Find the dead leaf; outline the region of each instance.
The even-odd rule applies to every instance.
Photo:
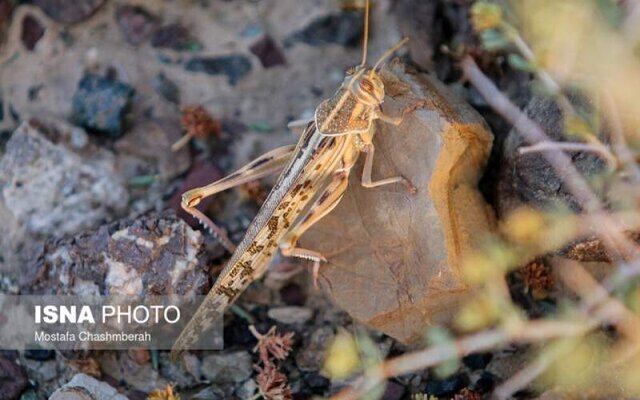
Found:
[[[399,184],[370,189],[360,186],[363,156],[352,172],[348,190],[338,207],[302,237],[301,246],[322,252],[330,261],[320,269],[320,282],[322,287],[338,305],[356,319],[397,339],[406,342],[421,336],[426,326],[449,322],[454,315],[454,309],[470,292],[459,271],[462,257],[474,249],[493,226],[493,213],[476,188],[490,151],[493,137],[483,119],[466,102],[449,91],[442,83],[427,75],[407,72],[402,64],[396,62],[382,72],[387,94],[383,110],[389,115],[399,115],[405,107],[415,107],[399,127],[377,122],[375,142],[374,180],[402,174],[418,187],[418,195],[410,196]]]

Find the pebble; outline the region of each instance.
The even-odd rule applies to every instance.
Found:
[[[241,399],[249,399],[253,398],[258,388],[256,383],[253,379],[249,379],[239,385],[235,391],[236,396]]]
[[[4,398],[11,399],[18,398],[28,385],[27,375],[21,367],[6,358],[0,357],[0,393]]]
[[[22,23],[21,40],[24,46],[30,51],[34,50],[37,43],[42,37],[44,35],[45,29],[39,21],[38,19],[30,15],[28,15],[23,19]]]
[[[178,51],[193,50],[198,50],[201,48],[201,44],[193,37],[187,28],[179,24],[168,24],[157,29],[152,38],[151,41],[152,46],[156,48],[166,48]]]
[[[33,349],[29,350],[25,350],[23,354],[25,358],[40,361],[45,361],[53,359],[55,356],[54,350],[46,349]]]
[[[292,306],[283,307],[271,308],[268,312],[268,317],[280,323],[290,325],[301,325],[307,322],[312,318],[313,314],[313,310],[304,307]]]
[[[213,385],[210,385],[202,390],[191,397],[192,400],[221,400],[226,398],[225,392],[221,389]]]
[[[457,374],[447,378],[441,379],[429,379],[426,384],[425,393],[429,395],[438,397],[451,396],[459,392],[468,385],[468,379],[466,375],[462,374]]]
[[[477,370],[485,368],[491,361],[494,356],[490,353],[475,353],[464,357],[463,362],[467,367],[473,370]]]
[[[252,53],[258,57],[263,67],[268,68],[286,64],[286,60],[282,52],[277,44],[270,35],[265,35],[260,39],[253,43],[249,48]]]
[[[306,296],[300,285],[294,283],[290,283],[282,288],[279,292],[282,300],[285,304],[292,306],[302,306],[306,300]]]
[[[130,107],[135,90],[129,85],[119,81],[108,79],[99,75],[88,73],[80,80],[72,101],[72,118],[75,123],[89,130],[108,135],[113,138],[120,137],[124,132],[124,116]]]
[[[214,354],[207,356],[203,359],[201,370],[203,375],[209,380],[216,383],[227,382],[241,382],[251,377],[253,371],[252,366],[252,359],[250,354],[246,351],[237,351],[235,352],[220,354]]]
[[[385,386],[385,391],[382,397],[382,400],[398,400],[402,399],[405,393],[405,387],[397,382],[391,381],[387,381],[386,388]]]
[[[180,104],[180,92],[179,88],[173,81],[168,78],[161,72],[154,77],[152,84],[156,92],[162,96],[166,100],[172,103],[176,104]]]
[[[70,381],[52,394],[49,400],[128,400],[124,395],[119,394],[117,390],[105,382],[99,381],[85,374],[76,374]]]
[[[326,347],[331,343],[335,335],[332,327],[326,326],[322,326],[314,331],[311,335],[304,338],[304,343],[301,350],[296,355],[296,364],[301,371],[306,372],[310,372],[319,371],[322,367]]]
[[[214,57],[195,57],[186,62],[185,69],[191,72],[201,72],[210,75],[226,75],[230,84],[234,85],[251,71],[251,63],[246,56],[237,54]]]
[[[339,44],[345,46],[356,46],[360,44],[363,30],[364,22],[363,16],[361,12],[343,12],[339,13],[322,16],[312,21],[308,26],[293,34],[285,41],[285,45],[289,46],[296,42],[301,42],[309,45],[316,46],[331,44]]]
[[[315,392],[323,390],[329,387],[331,383],[329,379],[321,375],[317,372],[312,372],[304,375],[304,380],[307,385]]]
[[[105,0],[76,0],[72,1],[64,0],[33,0],[32,3],[40,7],[49,17],[58,22],[70,24],[79,22],[89,17],[101,6],[107,1]]]
[[[137,45],[141,44],[149,38],[157,28],[158,22],[157,17],[144,8],[139,6],[125,5],[118,8],[116,12],[116,17],[120,28],[127,41],[128,42],[133,45]]]

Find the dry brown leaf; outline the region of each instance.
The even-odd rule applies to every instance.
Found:
[[[427,75],[407,72],[402,64],[394,62],[382,75],[388,95],[383,108],[387,114],[397,115],[407,106],[416,106],[399,127],[381,123],[376,123],[374,180],[402,174],[411,180],[419,190],[416,196],[408,195],[399,184],[370,189],[360,186],[363,156],[351,176],[348,190],[338,207],[303,236],[301,243],[303,247],[321,251],[330,261],[320,269],[320,284],[335,302],[358,320],[407,343],[420,336],[427,325],[450,322],[455,307],[470,293],[459,270],[462,257],[476,247],[493,226],[493,213],[476,188],[490,152],[493,137],[483,119],[463,100],[449,91],[442,83]]]

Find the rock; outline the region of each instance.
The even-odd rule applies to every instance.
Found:
[[[313,310],[304,307],[290,306],[285,307],[281,307],[273,308],[268,311],[268,317],[280,323],[290,325],[303,325],[311,319],[313,315]]]
[[[60,239],[52,238],[28,252],[23,279],[23,293],[56,294],[74,295],[91,294],[136,296],[177,294],[183,296],[191,296],[204,294],[208,285],[206,261],[201,257],[202,237],[199,232],[194,231],[170,212],[162,214],[154,214],[133,220],[121,220],[101,227],[97,230],[80,234],[70,238]]]
[[[137,390],[147,393],[157,389],[166,388],[170,381],[159,375],[158,370],[154,369],[151,363],[140,365],[137,364],[127,356],[125,352],[106,352],[100,355],[99,363],[104,371],[117,382],[122,382],[131,387]]]
[[[185,65],[185,70],[192,72],[201,72],[210,75],[226,75],[230,84],[234,85],[241,79],[251,71],[251,64],[248,58],[243,55],[235,54],[233,55],[215,57],[196,57],[189,60]]]
[[[404,386],[396,382],[392,381],[387,381],[384,393],[381,400],[398,400],[402,399],[406,391]]]
[[[280,296],[283,302],[288,305],[295,306],[301,306],[305,304],[306,299],[306,295],[300,285],[294,283],[290,283],[280,289]]]
[[[76,374],[70,381],[52,394],[48,400],[127,400],[126,396],[119,394],[117,390],[108,384],[97,380],[85,374]]]
[[[296,365],[302,372],[315,372],[321,370],[324,359],[326,348],[331,344],[332,340],[335,335],[333,329],[329,326],[323,326],[311,332],[311,335],[303,337],[304,343],[300,351],[295,354]]]
[[[469,382],[467,376],[463,374],[458,374],[442,379],[429,379],[426,384],[425,391],[426,394],[440,398],[444,396],[451,396],[457,393],[467,386]]]
[[[38,20],[38,19],[30,15],[28,15],[23,19],[22,23],[21,40],[24,46],[29,50],[33,50],[38,42],[44,34],[45,30]]]
[[[198,50],[201,46],[197,40],[193,37],[187,28],[179,24],[171,24],[160,27],[156,30],[151,40],[152,46],[158,48],[166,48],[178,51],[191,50]]]
[[[285,41],[285,45],[289,46],[296,42],[301,42],[309,45],[316,46],[331,44],[337,44],[345,46],[356,46],[360,44],[364,25],[364,21],[362,12],[341,12],[341,13],[325,15],[314,20],[306,27],[299,31],[294,33]]]
[[[191,399],[196,400],[222,400],[226,398],[225,392],[216,386],[210,385],[200,391],[194,395]]]
[[[157,74],[153,80],[152,84],[157,93],[161,95],[164,99],[172,103],[176,104],[180,104],[180,92],[179,88],[173,81],[168,78],[162,73]]]
[[[381,73],[386,88],[385,113],[399,116],[405,107],[416,107],[398,127],[380,122],[376,123],[374,174],[375,179],[401,174],[411,180],[418,190],[417,195],[410,195],[399,185],[368,189],[361,186],[362,163],[354,167],[347,191],[337,207],[301,237],[300,246],[328,255],[328,263],[320,268],[319,284],[334,302],[354,318],[403,342],[421,339],[426,326],[451,323],[457,306],[466,300],[471,293],[459,270],[464,257],[479,247],[484,236],[493,229],[493,213],[476,187],[490,152],[493,137],[483,119],[464,101],[431,76],[409,72],[400,62],[392,62]]]
[[[472,370],[480,370],[485,368],[491,361],[494,356],[490,353],[474,353],[469,355],[468,355],[463,358],[463,362],[466,366]]]
[[[156,16],[152,14],[144,8],[139,6],[125,5],[118,8],[116,12],[116,17],[121,30],[127,41],[128,42],[133,45],[139,45],[148,39],[157,28],[158,20]]]
[[[90,73],[83,76],[73,97],[72,112],[72,118],[75,123],[91,131],[95,131],[116,138],[123,134],[124,117],[130,106],[135,91],[132,87],[124,83]]]
[[[258,388],[256,382],[252,379],[248,379],[236,388],[235,395],[240,399],[250,399],[254,397]]]
[[[22,368],[13,362],[3,357],[0,357],[0,396],[4,399],[13,399],[18,398],[23,391],[28,387],[28,377]]]
[[[55,358],[55,351],[48,349],[31,349],[29,350],[25,350],[23,354],[25,358],[40,361],[46,361]]]
[[[63,124],[44,123],[36,120],[31,120],[21,124],[15,131],[7,144],[5,153],[0,162],[0,186],[4,203],[11,214],[31,233],[45,235],[58,236],[93,227],[99,222],[111,219],[124,211],[128,203],[128,193],[115,171],[113,154],[103,149],[91,148],[78,153],[68,147],[70,133],[73,129]]]
[[[223,383],[234,382],[236,383],[244,381],[251,377],[252,373],[252,359],[250,354],[245,351],[235,351],[237,352],[214,354],[206,356],[203,360],[201,369],[203,376],[213,383]]]
[[[317,372],[312,372],[304,375],[304,381],[314,392],[318,392],[328,388],[331,383],[329,379],[321,375]]]
[[[183,388],[189,388],[195,386],[199,380],[200,377],[197,379],[192,376],[183,363],[178,363],[174,362],[167,357],[161,356],[160,359],[160,374],[174,384],[176,388],[182,389]]]
[[[527,144],[517,130],[512,129],[505,140],[503,147],[503,160],[498,185],[497,203],[499,214],[503,216],[523,205],[544,209],[563,204],[568,206],[575,211],[579,211],[579,206],[561,179],[546,161],[541,153],[519,154],[519,148]],[[564,133],[564,117],[559,107],[553,100],[546,97],[533,97],[525,109],[525,114],[538,124],[551,140],[563,141]],[[592,153],[572,152],[571,157],[574,165],[583,176],[591,176],[603,172],[606,163]],[[574,104],[579,102],[573,99]]]
[[[284,55],[272,37],[266,35],[252,44],[249,49],[252,53],[258,57],[261,63],[264,68],[269,68],[280,65],[286,65],[286,60]]]
[[[33,3],[38,6],[51,18],[58,22],[65,23],[74,23],[82,21],[90,16],[107,1],[105,0],[78,0],[70,2],[65,0],[33,0]]]
[[[24,365],[27,370],[28,376],[36,381],[41,383],[52,381],[59,376],[58,366],[58,362],[51,360],[43,362],[39,361],[30,360],[26,359],[28,360],[24,360]]]

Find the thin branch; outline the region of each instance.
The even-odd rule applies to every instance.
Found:
[[[640,182],[640,169],[637,164],[634,156],[627,145],[624,133],[624,130],[620,122],[620,117],[613,97],[609,94],[605,92],[604,97],[605,108],[608,116],[607,121],[610,127],[610,139],[613,150],[621,162],[625,169],[633,178],[636,182]]]
[[[338,400],[357,399],[382,383],[389,377],[401,375],[431,367],[447,361],[465,356],[472,353],[486,351],[505,346],[510,343],[529,343],[556,338],[581,336],[598,325],[594,321],[572,322],[541,320],[533,320],[509,328],[489,330],[464,337],[448,344],[433,346],[423,350],[405,354],[385,361],[368,370],[362,378],[353,386],[342,391],[331,399]]]
[[[585,212],[603,214],[601,226],[594,227],[612,255],[617,254],[628,260],[635,260],[640,253],[637,246],[624,235],[618,224],[610,218],[604,215],[604,208],[602,204],[566,154],[557,149],[542,153],[545,158],[563,180],[571,193],[578,201]],[[527,142],[533,145],[538,143],[551,141],[538,125],[530,119],[503,94],[497,88],[489,78],[485,76],[471,57],[467,55],[462,62],[462,66],[465,76],[481,94],[494,110],[514,126]]]
[[[549,142],[545,141],[543,142],[539,142],[533,145],[521,147],[518,150],[521,155],[524,154],[539,152],[554,150],[556,149],[567,152],[588,152],[595,153],[606,161],[610,169],[615,169],[617,164],[617,160],[607,148],[589,143],[561,142],[551,141]]]

